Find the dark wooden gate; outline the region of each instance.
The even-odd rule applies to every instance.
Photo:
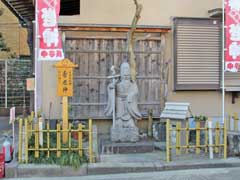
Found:
[[[87,36],[76,36],[74,37],[67,37],[65,43],[65,48],[66,56],[75,63],[80,66],[74,71],[74,96],[70,100],[69,104],[71,108],[70,118],[75,119],[84,119],[90,117],[100,119],[106,119],[104,112],[104,108],[106,107],[107,97],[107,92],[106,90],[107,86],[111,81],[106,78],[111,74],[110,69],[112,65],[118,68],[119,73],[119,66],[123,61],[126,56],[126,37],[110,36],[101,36],[97,37]],[[155,37],[147,40],[143,39],[136,40],[135,49],[137,65],[137,82],[139,89],[139,108],[142,114],[146,117],[148,109],[153,109],[154,116],[159,117],[160,113],[160,63],[163,59],[161,53],[161,41],[159,37]]]

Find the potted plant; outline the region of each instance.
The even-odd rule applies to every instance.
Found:
[[[200,122],[200,127],[204,127],[207,120],[208,119],[207,116],[203,115],[196,115],[198,116],[193,116],[195,122]]]

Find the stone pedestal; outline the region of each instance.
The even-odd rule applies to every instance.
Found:
[[[154,142],[150,141],[130,142],[116,142],[118,143],[108,141],[106,142],[104,142],[101,146],[101,153],[102,155],[111,154],[121,154],[142,153],[153,152],[154,150]]]
[[[135,142],[139,141],[139,131],[137,127],[119,128],[115,127],[114,129],[112,126],[111,131],[111,141],[114,142]]]

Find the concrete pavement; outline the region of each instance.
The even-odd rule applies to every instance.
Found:
[[[166,171],[162,172],[158,172],[136,173],[114,174],[104,175],[83,176],[79,177],[56,177],[52,178],[48,177],[40,178],[19,178],[7,179],[10,180],[64,180],[68,178],[71,178],[71,180],[147,180],[200,180],[235,180],[239,179],[240,175],[240,167],[236,167],[238,168],[222,168],[206,169],[184,170]]]
[[[20,178],[29,177],[53,177],[76,176],[96,175],[105,174],[114,174],[125,173],[148,172],[162,172],[176,170],[202,169],[211,168],[219,168],[236,167],[240,168],[240,158],[229,158],[225,160],[223,159],[206,160],[204,159],[201,160],[191,159],[180,160],[168,163],[163,161],[159,162],[160,161],[150,162],[136,162],[126,163],[116,162],[100,163],[84,164],[79,170],[75,170],[70,167],[63,167],[55,165],[47,165],[21,164],[13,163],[7,164],[6,169],[6,177],[11,178],[16,177]]]
[[[6,135],[4,134],[11,135],[12,131],[12,127],[9,123],[9,117],[0,117],[0,152],[1,150],[4,139],[4,135]]]

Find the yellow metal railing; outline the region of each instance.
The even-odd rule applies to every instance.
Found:
[[[221,146],[223,149],[223,157],[227,159],[227,124],[226,119],[223,127],[220,127],[220,126],[219,122],[217,122],[214,128],[211,128],[214,133],[215,131],[215,140],[214,142],[211,146],[208,141],[208,133],[209,129],[207,125],[207,123],[205,123],[204,127],[200,127],[200,122],[196,122],[196,127],[194,128],[189,128],[189,124],[190,123],[186,122],[185,128],[181,122],[177,122],[176,124],[176,128],[172,128],[171,124],[169,119],[167,119],[166,124],[166,161],[169,162],[171,161],[171,153],[172,149],[176,149],[176,155],[180,155],[183,151],[181,150],[185,150],[185,153],[189,153],[189,149],[195,148],[195,153],[200,155],[201,149],[205,149],[205,153],[207,153],[209,147],[213,147],[215,153],[219,153]],[[190,145],[189,140],[189,135],[190,131],[195,131],[196,133],[196,143]],[[171,144],[172,141],[171,136],[171,132],[172,132],[175,131],[176,133],[176,141],[175,145]],[[200,135],[202,131],[205,132],[205,137],[204,144],[201,144]],[[223,140],[222,145],[220,142],[221,138]],[[222,134],[219,132],[223,132]],[[220,136],[222,135],[223,137]],[[181,141],[182,138],[182,143]]]
[[[69,123],[68,130],[63,130],[61,127],[60,123],[57,123],[56,129],[50,129],[50,126],[48,121],[46,124],[46,128],[42,130],[39,130],[39,123],[29,123],[27,119],[24,120],[24,124],[23,126],[23,121],[21,118],[19,121],[19,137],[18,158],[19,162],[26,163],[28,163],[28,156],[30,151],[34,151],[34,156],[35,158],[39,158],[39,153],[43,151],[47,152],[47,157],[50,157],[50,152],[55,152],[58,158],[59,156],[60,158],[62,150],[63,151],[75,151],[79,153],[80,157],[83,157],[83,151],[87,152],[89,158],[89,162],[92,163],[93,161],[93,141],[92,130],[93,132],[92,123],[92,119],[88,119],[88,130],[84,125],[80,124],[79,123],[77,129],[73,129],[71,123]],[[51,147],[50,142],[50,137],[54,132],[56,135],[56,147]],[[43,145],[41,146],[39,141],[40,133],[45,134],[46,141],[45,146]],[[62,147],[63,143],[63,134],[67,134],[66,133],[68,134],[68,142],[67,147]],[[88,146],[84,148],[83,145],[83,134],[88,134]],[[72,141],[72,133],[77,133],[77,145],[73,146]],[[34,136],[34,145],[33,147],[29,147],[29,139],[32,137],[30,136]],[[22,150],[22,149],[24,149],[24,156]],[[23,146],[24,143],[24,148]]]

